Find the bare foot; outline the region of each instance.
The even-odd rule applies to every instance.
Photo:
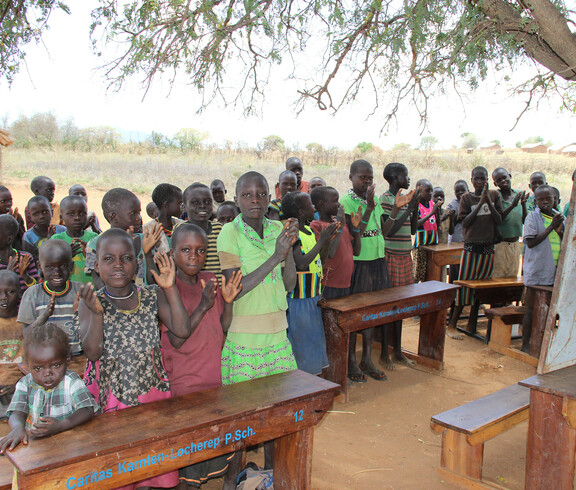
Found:
[[[368,382],[366,377],[358,366],[359,365],[353,364],[355,365],[349,365],[347,377],[352,381],[356,383],[364,383]]]
[[[359,366],[362,372],[374,379],[380,381],[384,381],[388,379],[385,373],[376,368],[371,361],[366,362],[362,361]]]
[[[387,370],[394,370],[396,369],[393,361],[387,356],[385,357],[380,357],[379,360],[379,364]]]
[[[455,340],[463,340],[463,337],[459,334],[455,328],[448,328],[446,334],[451,338]]]
[[[394,353],[394,362],[403,365],[411,367],[416,365],[415,361],[408,358],[401,352],[397,353]]]
[[[521,351],[525,353],[530,354],[530,346],[528,345],[523,345],[522,344]]]

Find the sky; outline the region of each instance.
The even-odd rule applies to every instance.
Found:
[[[461,143],[460,134],[467,132],[475,133],[483,145],[495,139],[500,140],[504,146],[511,147],[529,137],[538,135],[555,144],[575,143],[576,122],[571,114],[558,112],[558,101],[549,105],[541,104],[538,111],[527,112],[514,131],[510,131],[524,106],[523,99],[510,99],[505,86],[494,77],[465,100],[453,96],[435,97],[430,104],[430,124],[423,134],[416,115],[409,106],[403,108],[396,122],[382,132],[383,111],[368,119],[369,103],[358,103],[348,106],[334,116],[311,105],[297,117],[294,103],[297,99],[296,84],[278,74],[273,77],[261,116],[245,118],[241,110],[214,105],[198,116],[200,97],[194,88],[184,83],[183,76],[172,88],[166,80],[157,79],[146,97],[137,80],[132,81],[118,92],[109,91],[100,66],[104,61],[92,53],[89,37],[90,2],[74,2],[71,15],[55,11],[50,20],[50,28],[39,45],[28,45],[26,62],[10,88],[4,80],[0,81],[0,121],[6,116],[9,124],[21,114],[30,115],[40,112],[52,112],[62,121],[72,118],[78,127],[112,126],[136,140],[153,131],[171,136],[180,128],[193,128],[208,134],[206,142],[220,144],[227,140],[253,145],[269,134],[280,135],[290,147],[304,148],[308,143],[315,142],[327,147],[335,146],[344,150],[351,149],[361,142],[370,142],[387,150],[397,143],[406,143],[417,146],[423,136],[431,135],[440,140],[436,148],[448,148]]]

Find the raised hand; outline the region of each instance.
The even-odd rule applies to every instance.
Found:
[[[18,262],[18,266],[19,270],[21,276],[25,276],[27,274],[27,270],[30,264],[32,256],[28,255],[18,256],[19,258]]]
[[[145,254],[149,253],[150,251],[158,242],[161,238],[163,232],[162,225],[157,222],[153,224],[152,228],[145,228],[144,233],[144,237],[142,243],[142,247]]]
[[[345,223],[345,214],[344,207],[340,204],[339,203],[338,210],[336,216],[336,220],[339,221],[343,226]],[[360,220],[362,215],[363,214],[360,214]]]
[[[94,290],[94,287],[92,283],[82,285],[77,295],[81,302],[82,300],[86,306],[92,313],[99,314],[103,314],[103,307]]]
[[[151,272],[155,280],[157,285],[163,289],[168,289],[175,285],[176,270],[173,258],[162,252],[163,253],[157,253],[154,257],[154,261],[158,267],[159,273],[153,270]]]
[[[481,193],[480,200],[480,204],[485,203],[487,203],[489,199],[489,194],[488,192],[489,186],[488,182],[486,182],[483,189]]]
[[[72,255],[74,256],[78,254],[78,253],[82,253],[85,258],[86,256],[86,249],[87,243],[83,240],[79,238],[74,238],[71,243],[72,251]]]
[[[439,198],[434,204],[435,211],[442,207],[443,203],[444,205],[444,200],[443,198]]]
[[[223,275],[222,280],[221,292],[223,300],[227,303],[232,303],[242,289],[242,285],[241,282],[243,277],[241,271],[237,270],[239,271],[234,271],[228,282]]]
[[[403,195],[400,189],[396,195],[395,200],[395,205],[400,209],[405,206],[409,204],[412,200],[416,192],[416,188],[412,190]]]
[[[524,191],[520,194],[522,194],[521,200],[521,204],[524,205],[527,203],[529,197],[529,193],[525,191]]]
[[[366,192],[366,199],[368,208],[373,210],[374,209],[376,205],[374,197],[375,195],[375,189],[376,185],[374,184],[373,184],[368,187],[368,188]]]
[[[18,222],[18,218],[22,217],[20,216],[18,208],[16,207],[8,214],[11,214]]]
[[[298,237],[298,223],[296,219],[290,218],[285,224],[283,229],[278,237],[276,241],[275,251],[281,259],[281,260],[285,260],[292,246],[296,241]],[[296,227],[296,233],[294,233],[294,227]]]
[[[16,256],[10,256],[8,261],[7,268],[7,269],[16,273],[19,273],[19,264],[20,260],[19,254],[14,255]]]
[[[318,242],[325,243],[330,241],[336,237],[340,228],[340,223],[336,221],[337,222],[333,222],[326,227],[322,229],[319,238]]]
[[[560,230],[561,232],[561,228],[564,222],[565,217],[561,213],[557,213],[553,216],[551,224],[554,229],[558,232]]]
[[[202,278],[200,282],[203,289],[202,290],[200,304],[208,310],[211,309],[214,304],[217,291],[217,280],[211,279],[206,283]]]
[[[363,209],[360,205],[357,211],[357,212],[351,215],[351,220],[352,226],[354,229],[358,229],[362,220],[363,214]]]
[[[93,214],[91,214],[88,219],[84,228],[85,229],[87,229],[93,226],[95,222],[95,215]]]
[[[47,234],[47,239],[51,238],[55,233],[56,235],[56,228],[53,224],[49,226]]]

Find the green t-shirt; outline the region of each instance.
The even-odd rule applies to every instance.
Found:
[[[497,227],[503,239],[510,238],[519,237],[523,236],[522,206],[519,202],[508,215],[506,219]],[[513,200],[517,193],[517,191],[512,190],[512,193],[510,201],[506,201],[502,196],[502,205],[504,211],[511,206]],[[501,196],[503,195],[499,190]]]
[[[85,272],[85,266],[86,258],[81,250],[73,258],[74,267],[69,280],[87,284],[92,282],[92,275]],[[73,237],[69,236],[66,231],[55,234],[50,239],[61,239],[70,244],[73,240]],[[92,231],[85,230],[83,235],[79,238],[88,244],[90,240],[99,235]]]
[[[354,261],[370,261],[385,257],[385,243],[382,235],[381,222],[381,218],[384,213],[382,206],[376,205],[372,212],[366,228],[361,238],[361,251],[360,255],[354,257]],[[351,188],[348,194],[342,197],[340,201],[344,209],[346,214],[351,215],[357,212],[360,205],[365,211],[367,204],[366,200],[361,198],[355,194]]]
[[[559,235],[554,229],[548,236],[554,260],[556,266],[558,265],[558,261],[561,248],[561,241]],[[544,220],[545,228],[551,225],[553,217],[542,213],[541,214]]]
[[[394,255],[407,255],[411,254],[412,246],[411,225],[410,216],[409,214],[405,221],[396,233],[392,236],[387,236],[385,240],[386,253]],[[388,189],[380,198],[381,205],[385,216],[390,216],[391,214],[396,195],[393,195]],[[405,213],[408,208],[407,204],[398,211],[398,218]]]

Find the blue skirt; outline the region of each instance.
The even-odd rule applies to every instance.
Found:
[[[288,304],[287,318],[288,324],[287,334],[292,346],[298,369],[316,375],[321,373],[322,369],[328,366],[328,360],[326,352],[326,345],[324,329],[321,312],[321,308],[317,306],[320,296],[312,298],[297,299],[287,298]]]

